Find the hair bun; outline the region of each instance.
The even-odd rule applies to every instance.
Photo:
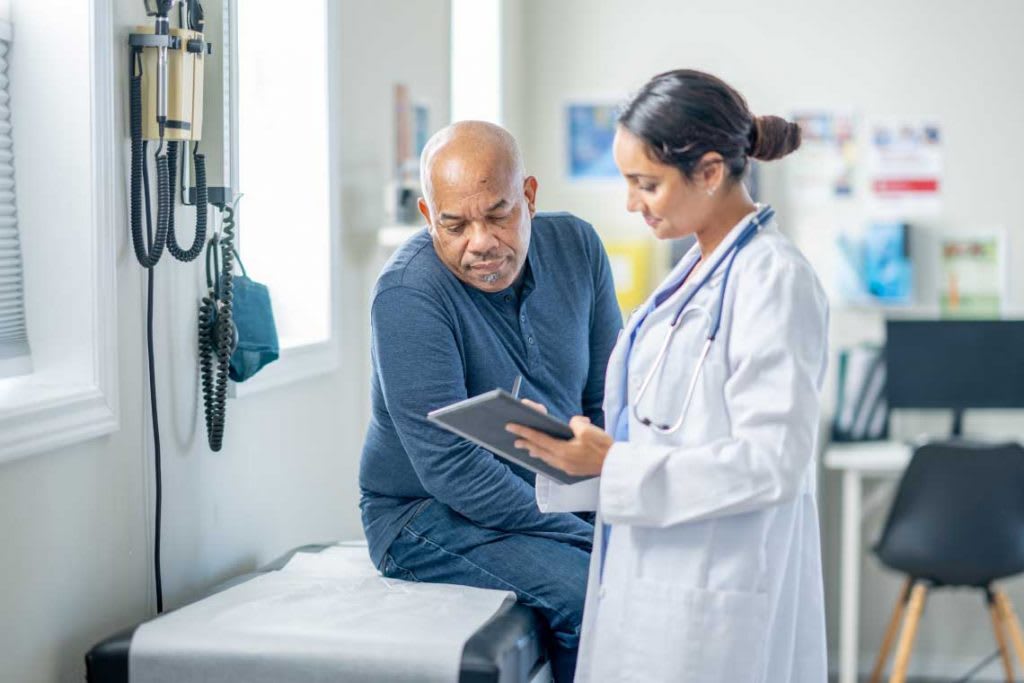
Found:
[[[748,155],[752,158],[764,161],[770,161],[784,157],[799,148],[801,141],[801,130],[798,125],[777,116],[756,116],[753,120],[748,138]]]

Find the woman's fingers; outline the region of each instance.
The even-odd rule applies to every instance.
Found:
[[[544,414],[548,413],[546,406],[537,402],[525,398],[520,400],[528,406]]]
[[[522,438],[543,448],[548,451],[556,450],[558,445],[565,443],[564,440],[553,438],[542,432],[519,424],[510,423],[506,425],[506,430]]]
[[[541,459],[553,465],[562,460],[560,456],[541,447],[534,443],[520,439],[515,442],[516,447],[528,451],[531,457]]]
[[[584,416],[575,416],[569,421],[569,426],[576,437],[580,437],[584,431],[593,427],[590,419]]]

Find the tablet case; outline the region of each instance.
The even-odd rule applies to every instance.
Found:
[[[517,423],[543,432],[556,438],[569,439],[573,437],[571,429],[565,424],[524,404],[502,389],[496,389],[430,412],[427,417],[431,421],[459,435],[497,455],[528,469],[565,484],[573,484],[592,478],[570,475],[530,455],[527,451],[513,446],[517,436],[505,430],[507,423]]]

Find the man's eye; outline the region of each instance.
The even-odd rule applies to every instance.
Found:
[[[489,216],[490,220],[496,222],[500,222],[505,220],[509,218],[510,214],[504,214],[506,215],[501,215]]]
[[[447,233],[452,235],[456,235],[460,234],[463,230],[463,224],[458,224],[454,225],[443,226],[443,228]]]

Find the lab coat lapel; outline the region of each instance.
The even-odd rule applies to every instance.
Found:
[[[700,270],[680,287],[679,283],[700,256],[699,245],[695,243],[678,262],[661,284],[629,318],[609,359],[606,375],[604,408],[606,429],[613,432],[628,401],[627,385],[629,356],[633,337],[638,327],[655,308],[655,303],[664,292],[680,289],[680,295],[684,297],[688,291],[703,280]],[[747,215],[732,228],[706,261],[707,264],[715,264],[730,249],[754,215],[764,207],[759,204],[755,212]],[[716,270],[708,284],[713,285],[722,277],[725,263]],[[762,230],[770,229],[774,222],[774,218],[763,226]]]
[[[614,434],[622,412],[626,407],[628,399],[627,381],[629,357],[633,338],[639,326],[655,307],[655,303],[662,292],[679,285],[679,281],[683,278],[699,257],[699,247],[696,243],[679,261],[659,287],[649,296],[647,300],[630,315],[609,358],[606,375],[604,408],[605,416],[605,429]]]

